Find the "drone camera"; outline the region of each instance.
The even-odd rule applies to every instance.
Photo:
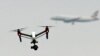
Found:
[[[31,45],[31,49],[37,50],[38,48],[38,46],[36,45],[32,46]]]

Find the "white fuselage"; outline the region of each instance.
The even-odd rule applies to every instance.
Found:
[[[90,22],[98,20],[98,18],[86,18],[76,17],[74,18],[68,17],[56,16],[57,17],[53,17],[50,19],[58,21],[62,21],[66,23],[70,23],[81,22]]]
[[[57,21],[62,21],[68,23],[72,22],[70,23],[74,24],[76,22],[88,22],[97,21],[99,19],[97,17],[99,12],[97,9],[97,12],[96,10],[90,18],[77,17],[70,17],[58,16],[53,17],[50,19]]]

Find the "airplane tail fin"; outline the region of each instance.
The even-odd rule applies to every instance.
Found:
[[[97,19],[97,18],[99,11],[97,11],[99,10],[95,11],[93,15],[91,16],[93,19]]]

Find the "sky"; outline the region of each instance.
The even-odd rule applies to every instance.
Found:
[[[100,29],[100,25],[99,27],[100,21],[89,22],[85,23],[75,23],[75,25],[69,24],[71,23],[56,22],[51,20],[50,18],[55,16],[64,15],[67,17],[68,15],[75,16],[90,16],[92,15],[94,11],[99,10],[100,12],[100,0],[0,0],[0,29],[1,33],[0,38],[0,56],[100,56],[100,37],[99,39],[100,33],[99,35]],[[37,51],[35,51],[29,48],[33,45],[29,43],[31,42],[31,40],[23,38],[23,42],[21,43],[20,44],[19,39],[16,33],[14,32],[12,32],[10,31],[14,29],[26,27],[27,29],[21,32],[23,32],[29,34],[34,31],[34,32],[38,33],[44,30],[44,28],[40,27],[38,27],[42,25],[50,25],[55,26],[55,27],[50,28],[49,38],[50,39],[46,40],[45,36],[40,37],[42,38],[37,39],[39,48]],[[99,13],[98,18],[100,18],[100,14]]]

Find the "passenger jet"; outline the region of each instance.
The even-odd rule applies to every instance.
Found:
[[[90,22],[99,20],[97,16],[98,16],[99,11],[97,9],[97,12],[96,10],[90,18],[77,17],[72,17],[74,18],[69,17],[59,16],[52,17],[51,20],[58,21],[62,21],[66,23],[72,23],[72,25],[76,22]]]

